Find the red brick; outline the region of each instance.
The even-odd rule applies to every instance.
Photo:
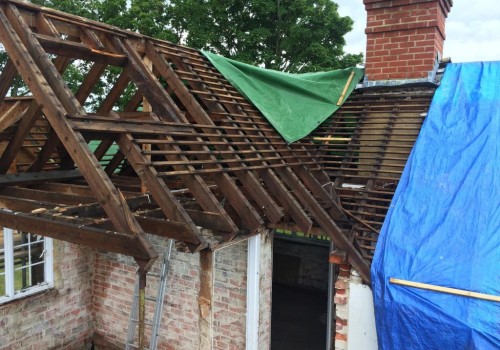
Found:
[[[365,72],[369,80],[408,79],[427,76],[428,72],[434,68],[434,60],[438,53],[442,53],[444,36],[444,24],[450,4],[449,0],[430,0],[425,2],[410,0],[363,0],[368,13],[367,34],[368,41]],[[390,62],[390,65],[378,66],[381,62]],[[421,56],[429,52],[431,57]],[[380,42],[382,38],[389,41]],[[384,50],[379,49],[382,44]]]

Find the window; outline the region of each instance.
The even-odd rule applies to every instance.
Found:
[[[52,239],[37,235],[18,231],[8,228],[4,228],[0,233],[0,303],[23,297],[46,289],[52,287],[53,281]]]

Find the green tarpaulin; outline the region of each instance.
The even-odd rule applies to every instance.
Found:
[[[260,68],[229,59],[209,52],[201,51],[226,79],[241,93],[254,104],[289,144],[308,135],[339,108],[337,103],[353,71],[354,74],[342,103],[354,89],[364,74],[363,69],[355,68],[325,72],[294,74]]]

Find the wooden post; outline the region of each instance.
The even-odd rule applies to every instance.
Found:
[[[200,279],[199,302],[199,335],[200,337],[199,350],[211,350],[213,341],[213,331],[212,327],[213,321],[213,300],[214,278],[214,251],[204,250],[200,252]]]
[[[143,96],[143,112],[152,112],[152,107],[149,103],[147,99]],[[144,64],[152,73],[153,69],[153,65],[151,60],[146,56],[143,58]],[[145,193],[149,191],[148,190],[146,184],[144,180],[141,180],[141,193]],[[148,152],[146,151],[151,151],[151,144],[143,144],[142,146],[142,150]],[[151,161],[151,156],[147,154],[146,158],[150,161]]]

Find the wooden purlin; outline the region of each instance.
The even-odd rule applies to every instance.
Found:
[[[291,169],[290,163],[286,163],[286,155],[276,152],[282,160],[270,161],[270,163],[284,163],[290,165],[287,167],[273,169],[287,186],[292,189],[294,194],[298,200],[306,209],[323,230],[328,233],[337,246],[349,251],[349,257],[350,261],[360,273],[365,281],[369,280],[370,271],[367,262],[352,244],[345,234],[337,225],[333,219],[318,202],[313,193],[319,194],[324,190],[314,177],[307,170],[299,173],[303,177],[298,177]],[[258,119],[260,115],[252,106],[245,102],[238,102],[236,98],[231,100],[231,95],[221,96],[221,92],[217,93],[212,92],[211,94],[198,94],[198,98],[205,102],[208,105],[213,102],[219,103],[233,113],[240,113],[244,118],[254,119]],[[276,134],[271,130],[262,132],[257,124],[253,125],[254,132],[244,132],[247,142],[255,144],[253,141],[256,137],[268,144],[260,146],[261,148],[272,149],[277,145],[283,146],[284,142],[282,139],[271,141]],[[198,73],[201,77],[209,76],[216,80],[223,80],[219,73],[214,71],[199,55],[197,59],[186,60],[182,61],[185,65],[190,66],[191,71]],[[340,217],[344,216],[341,212],[336,202],[336,214]],[[295,156],[289,147],[285,147],[287,155],[291,155]],[[237,120],[233,120],[233,125],[238,125]],[[237,106],[236,111],[230,106]],[[330,201],[333,202],[330,196],[327,196]],[[206,90],[210,93],[210,88]],[[300,168],[302,164],[296,166]],[[326,199],[323,195],[322,199]]]
[[[182,102],[187,110],[198,124],[216,126],[186,87],[159,52],[151,42],[146,42],[146,52],[169,86],[172,86],[176,95]],[[267,193],[256,177],[250,172],[236,173],[238,178],[247,189],[249,194],[263,210],[270,221],[275,223],[282,219],[283,213],[274,201]],[[226,159],[230,159],[237,160],[237,152],[230,146],[226,147],[219,145],[214,148],[223,152],[227,151],[221,155]],[[207,134],[209,140],[216,140],[210,135],[214,133],[221,137],[220,131],[212,129],[204,130]],[[213,158],[209,160],[213,161]]]
[[[235,234],[239,229],[230,217],[229,217],[211,191],[199,176],[190,176],[188,177],[180,177],[184,184],[190,189],[192,194],[197,200],[201,207],[207,211],[219,214],[225,225],[225,231]],[[179,120],[177,116],[182,117],[180,112],[173,108],[166,109],[166,107],[173,106],[172,102],[168,100],[168,96],[163,88],[156,86],[154,93],[166,101],[159,105],[155,103],[152,107],[155,112],[159,115],[168,116],[176,121]],[[150,81],[154,80],[157,81],[142,62],[136,53],[134,54],[134,47],[127,45],[123,47],[129,59],[129,70],[135,70],[135,75],[139,76],[138,72],[141,67],[146,79]],[[159,145],[160,150],[166,147],[178,154],[165,157],[172,163],[180,159],[187,162],[187,158],[183,156],[182,151],[178,146],[174,145],[170,147],[166,145]],[[141,85],[145,82],[140,82],[137,76],[136,80],[139,90],[143,91]],[[147,90],[144,94],[147,99],[152,97]],[[162,139],[171,140],[170,136],[161,136]],[[155,169],[150,170],[156,174]]]
[[[234,124],[232,128],[220,128],[230,137],[236,136],[243,137],[242,142],[237,144],[238,152],[237,152],[230,146],[226,154],[235,155],[236,152],[245,156],[249,154],[257,156],[261,164],[261,168],[256,169],[259,176],[268,187],[268,189],[283,206],[287,211],[293,215],[294,219],[300,226],[304,232],[308,232],[313,223],[297,202],[271,169],[274,166],[267,164],[261,155],[263,153],[252,146],[253,143],[243,134],[242,129],[239,125]],[[174,62],[178,69],[192,69],[185,63],[181,60],[182,54],[172,54],[172,51],[176,51],[176,48],[170,47],[168,51],[164,52]],[[221,103],[202,100],[207,106],[210,111],[225,111]],[[198,79],[192,79],[188,82],[197,89],[205,89],[202,78]],[[246,170],[252,170],[251,167],[245,166]],[[190,55],[199,55],[196,51]],[[221,82],[218,86],[222,86],[225,82]],[[231,104],[230,108],[235,108]],[[208,124],[214,125],[212,122]],[[245,161],[249,159],[245,158]]]
[[[150,230],[161,235],[160,221],[171,220],[171,229],[179,228],[180,234],[169,233],[181,240],[202,246],[204,241],[197,226],[208,228],[228,241],[239,235],[258,232],[267,223],[274,224],[291,219],[306,233],[319,225],[340,246],[349,251],[350,258],[365,280],[370,279],[366,261],[358,253],[363,250],[351,242],[343,230],[351,224],[344,214],[336,193],[318,158],[317,145],[309,139],[288,145],[254,107],[247,101],[195,50],[148,38],[103,24],[12,0],[0,0],[10,19],[4,19],[3,26],[13,25],[24,43],[19,45],[13,32],[2,30],[2,38],[10,55],[15,54],[17,68],[24,78],[33,77],[29,86],[37,101],[43,101],[43,111],[54,131],[47,130],[36,160],[22,168],[30,172],[59,167],[69,169],[74,166],[73,160],[61,154],[61,164],[50,165],[54,151],[61,146],[58,136],[70,138],[61,139],[92,188],[104,198],[111,192],[111,202],[101,200],[110,219],[101,218],[93,227],[100,230],[113,229],[112,225],[122,222],[116,231],[127,232]],[[144,182],[153,196],[152,208],[141,211],[147,218],[128,210],[109,179],[124,158]],[[55,69],[46,52],[57,53],[59,62],[82,57],[93,64],[76,94],[71,94],[60,77],[64,69]],[[81,108],[108,65],[121,66],[121,75],[96,113],[90,115]],[[123,111],[114,111],[118,100],[130,83],[138,89]],[[98,164],[115,140],[121,148],[104,170]],[[189,205],[174,194],[176,186],[186,187]],[[137,110],[143,97],[152,105],[153,112],[148,113]],[[87,143],[91,140],[102,140],[94,154],[89,151]],[[153,72],[149,71],[143,61],[144,55],[153,62]],[[34,64],[28,62],[23,56],[33,58]],[[152,149],[142,149],[141,145],[151,145]],[[128,213],[119,213],[123,206]],[[159,82],[163,77],[166,87]]]
[[[321,146],[323,164],[334,182],[342,204],[356,223],[352,230],[352,238],[354,243],[366,259],[371,261],[378,238],[378,232],[381,227],[400,177],[430,104],[435,87],[420,87],[394,91],[389,88],[382,90],[357,92],[350,97],[336,115],[319,127],[311,137],[324,137],[328,135],[337,138],[349,138],[350,142],[331,142]]]
[[[131,78],[151,105],[153,110],[160,119],[164,120],[179,121],[188,124],[188,122],[162,86],[158,82],[157,78],[152,75],[143,64],[141,58],[132,45],[126,41],[122,45],[122,49],[126,54],[129,59],[128,68],[131,73]],[[221,176],[212,177],[212,180],[217,183],[219,189],[224,195],[230,203],[240,215],[248,230],[252,232],[256,232],[262,228],[264,223],[254,208],[242,194],[228,175],[223,173]],[[205,187],[202,181],[195,178],[195,181],[200,183],[199,188]],[[166,141],[171,140],[171,136],[165,136]],[[213,166],[218,167],[218,164],[214,162]],[[213,161],[216,159],[211,157]],[[226,214],[221,211],[221,214]]]
[[[134,241],[138,243],[134,249],[137,258],[145,260],[155,259],[157,255],[152,246],[144,240],[142,231],[139,225],[133,218],[128,208],[123,206],[116,190],[103,170],[88,148],[86,142],[80,134],[74,131],[64,116],[68,113],[85,113],[65,84],[50,60],[39,44],[17,8],[8,2],[2,6],[0,13],[0,35],[3,44],[21,76],[32,92],[37,101],[43,106],[43,110],[45,115],[89,183],[95,192],[117,230],[133,236]],[[85,243],[84,239],[79,243]]]

